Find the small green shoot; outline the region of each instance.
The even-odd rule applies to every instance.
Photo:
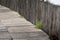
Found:
[[[36,27],[38,29],[42,29],[43,26],[42,21],[38,21],[40,22],[37,22]]]

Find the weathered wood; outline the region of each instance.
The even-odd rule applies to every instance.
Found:
[[[29,21],[34,24],[35,24],[39,21],[42,20],[43,24],[43,29],[46,33],[50,35],[51,34],[52,35],[56,33],[57,33],[58,36],[58,33],[60,37],[59,31],[60,29],[60,7],[58,6],[53,5],[47,2],[43,2],[43,0],[0,0],[0,4],[9,8],[18,12],[20,13],[18,14],[21,14],[23,16]],[[59,38],[59,40],[60,40],[60,39]]]

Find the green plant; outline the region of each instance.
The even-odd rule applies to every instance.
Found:
[[[42,29],[43,26],[42,21],[39,21],[38,23],[37,21],[36,28],[41,29]]]

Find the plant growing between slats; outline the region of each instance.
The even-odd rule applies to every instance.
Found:
[[[43,26],[42,21],[40,21],[36,23],[36,28],[38,29],[42,29]]]

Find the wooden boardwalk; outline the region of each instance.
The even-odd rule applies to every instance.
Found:
[[[22,18],[18,13],[11,10],[5,7],[1,6],[0,7],[0,40],[49,40],[49,39],[48,35],[41,30],[34,28],[36,26],[34,25],[26,20],[26,18],[25,20],[23,16]]]

